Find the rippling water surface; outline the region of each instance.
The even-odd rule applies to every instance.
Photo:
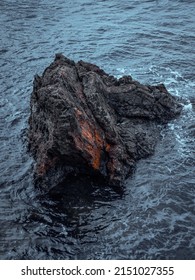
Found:
[[[77,0],[73,1],[25,0],[0,0],[0,39],[0,140],[1,144],[0,155],[0,259],[195,259],[195,105],[195,35],[195,0],[153,0],[133,1],[119,0],[101,1]],[[53,59],[58,51],[75,60],[81,59],[97,64],[109,73],[117,76],[129,74],[143,83],[153,84],[163,82],[171,93],[182,98],[185,107],[180,117],[163,127],[160,140],[153,156],[138,163],[135,174],[129,179],[123,190],[113,189],[106,186],[101,186],[78,179],[74,184],[67,182],[64,193],[54,196],[44,194],[33,186],[33,160],[26,151],[25,130],[28,125],[29,105],[33,76],[37,73],[41,74]]]

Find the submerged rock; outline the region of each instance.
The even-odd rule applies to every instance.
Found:
[[[29,120],[29,147],[36,161],[35,177],[45,183],[48,187],[52,187],[63,181],[69,175],[76,175],[87,174],[91,176],[101,175],[112,185],[123,185],[126,178],[132,171],[137,160],[152,154],[159,135],[158,123],[166,123],[180,113],[181,106],[174,97],[170,95],[163,84],[152,86],[143,85],[133,79],[129,76],[125,76],[119,79],[109,75],[95,65],[81,61],[76,63],[60,54],[57,54],[53,63],[46,69],[41,77],[35,75],[33,91],[31,97],[31,112]]]

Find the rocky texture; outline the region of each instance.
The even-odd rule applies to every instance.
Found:
[[[31,98],[31,114],[29,120],[29,139],[30,149],[36,160],[36,168],[35,175],[37,179],[43,179],[50,187],[64,180],[68,174],[75,175],[85,174],[96,175],[101,175],[112,185],[122,185],[127,177],[132,171],[136,161],[153,153],[158,136],[158,123],[165,123],[181,112],[181,105],[169,94],[163,84],[155,86],[142,85],[129,76],[125,76],[119,79],[109,75],[95,65],[81,61],[76,63],[60,54],[57,54],[53,63],[46,69],[41,77],[35,75],[34,86]]]

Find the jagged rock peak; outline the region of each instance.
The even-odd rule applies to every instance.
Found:
[[[152,154],[159,135],[158,123],[166,123],[181,112],[181,106],[176,99],[168,92],[163,84],[155,86],[143,85],[128,75],[118,79],[106,73],[96,65],[82,61],[76,63],[61,54],[56,54],[54,62],[46,68],[41,77],[36,75],[34,79],[33,90],[31,97],[31,111],[29,119],[29,140],[30,150],[33,154],[36,161],[35,177],[39,180],[45,181],[50,187],[62,181],[70,174],[78,175],[83,174],[98,175],[102,176],[112,185],[123,185],[127,177],[132,171],[137,160]]]

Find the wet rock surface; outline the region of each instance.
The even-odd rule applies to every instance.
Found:
[[[92,177],[96,176],[104,178],[110,185],[123,185],[126,179],[134,169],[136,161],[153,153],[159,136],[159,123],[166,123],[181,112],[181,106],[175,98],[168,92],[163,84],[155,86],[143,85],[129,76],[125,76],[119,79],[109,75],[95,65],[81,61],[76,63],[61,54],[57,54],[53,63],[46,69],[41,77],[36,75],[34,79],[34,85],[31,97],[31,112],[29,120],[29,147],[36,161],[35,178],[37,182],[41,182],[48,188],[54,187],[70,176],[88,175]]]

